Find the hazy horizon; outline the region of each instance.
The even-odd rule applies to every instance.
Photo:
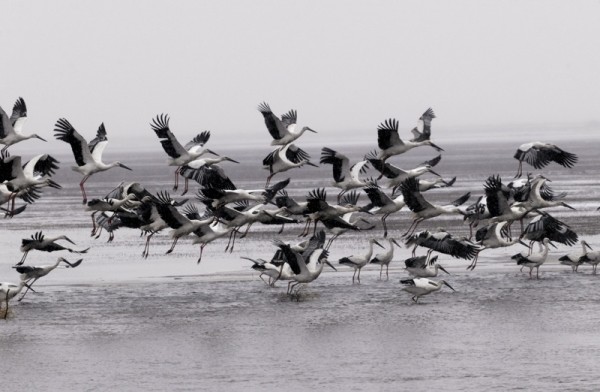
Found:
[[[105,123],[111,143],[105,152],[128,151],[131,144],[146,151],[161,148],[148,123],[159,113],[169,113],[172,130],[184,143],[203,130],[212,130],[211,147],[220,148],[235,145],[269,146],[271,140],[256,105],[266,100],[277,115],[296,108],[300,125],[309,125],[320,133],[303,136],[299,144],[331,144],[340,141],[376,145],[376,126],[387,118],[398,118],[401,137],[408,137],[418,118],[430,106],[437,116],[432,125],[433,139],[439,143],[468,139],[499,140],[514,137],[551,142],[576,137],[595,137],[600,127],[598,108],[600,101],[600,54],[592,49],[600,46],[600,2],[591,0],[574,3],[535,0],[499,2],[467,0],[386,2],[336,1],[278,2],[273,0],[216,2],[200,1],[147,1],[84,3],[75,0],[51,1],[7,2],[5,20],[0,28],[4,50],[15,59],[4,63],[4,78],[0,106],[9,113],[17,96],[26,99],[29,117],[24,133],[36,132],[52,142],[44,145],[32,140],[13,147],[10,151],[56,151],[64,147],[51,136],[56,120],[65,116],[85,138],[92,139],[100,123]]]

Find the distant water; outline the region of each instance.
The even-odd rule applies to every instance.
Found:
[[[41,229],[49,236],[66,234],[77,243],[76,248],[92,247],[78,269],[58,269],[35,284],[40,294],[30,293],[22,303],[12,302],[7,321],[0,320],[0,366],[6,387],[12,390],[271,390],[401,390],[591,390],[599,390],[596,372],[600,350],[597,331],[600,319],[600,305],[597,299],[597,277],[584,265],[576,275],[556,260],[575,248],[559,246],[540,270],[541,280],[530,280],[509,259],[520,247],[483,252],[475,272],[466,271],[467,262],[440,255],[440,262],[452,275],[446,277],[458,292],[443,289],[413,304],[397,280],[406,277],[400,263],[411,254],[409,249],[397,249],[388,281],[378,281],[378,268],[364,268],[361,284],[351,285],[352,272],[341,266],[338,273],[328,270],[304,290],[299,302],[288,300],[283,283],[273,290],[265,286],[240,256],[269,258],[275,249],[270,243],[279,228],[254,227],[247,238],[239,240],[233,253],[223,253],[226,238],[206,246],[201,265],[196,264],[199,248],[182,239],[172,255],[163,255],[170,243],[165,233],[155,236],[148,259],[142,260],[143,240],[136,231],[118,229],[113,243],[106,243],[106,233],[98,241],[90,237],[90,215],[82,209],[78,183],[80,178],[68,169],[73,158],[64,155],[56,179],[65,189],[44,191],[44,197],[19,216],[0,222],[0,239],[4,249],[0,264],[0,281],[18,281],[18,276],[10,267],[20,259],[19,241]],[[596,207],[600,206],[599,158],[595,147],[573,142],[561,147],[579,155],[580,163],[572,170],[551,165],[544,171],[554,190],[569,192],[566,201],[578,211],[553,209],[552,214],[567,223],[595,248],[600,248]],[[452,201],[468,190],[473,193],[470,202],[483,193],[483,182],[490,174],[500,174],[505,182],[513,178],[518,163],[512,156],[520,142],[474,146],[446,144],[442,160],[435,170],[447,178],[458,176],[455,187],[429,192],[425,196],[435,202]],[[115,170],[93,176],[86,185],[89,197],[101,197],[121,181],[138,181],[153,191],[171,189],[173,170],[165,165],[164,155],[116,156],[135,171]],[[270,150],[258,151],[219,151],[240,160],[241,165],[223,165],[239,188],[261,188],[267,175],[259,163]],[[331,165],[316,169],[308,167],[276,175],[274,181],[292,177],[289,193],[302,198],[312,188],[330,185]],[[365,250],[368,236],[382,234],[378,230],[340,238],[331,249],[330,261]],[[390,161],[406,169],[437,155],[433,149],[422,148]],[[444,218],[423,224],[422,228],[445,227],[457,234],[469,233],[460,218]],[[408,211],[389,219],[392,236],[399,237],[410,225]],[[358,160],[370,147],[327,145],[348,155]],[[58,254],[30,253],[27,265],[51,264]],[[286,227],[280,239],[296,242],[301,227]],[[316,162],[320,151],[308,149]],[[338,191],[327,187],[331,201]],[[65,257],[73,261],[79,256],[66,253]]]

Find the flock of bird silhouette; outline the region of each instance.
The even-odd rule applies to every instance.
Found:
[[[80,186],[85,211],[92,211],[92,236],[99,237],[104,229],[109,233],[109,242],[113,240],[115,230],[122,227],[141,230],[146,239],[142,257],[148,257],[151,238],[166,229],[173,243],[166,253],[172,253],[180,237],[191,235],[200,247],[199,264],[205,246],[219,238],[228,236],[226,251],[233,251],[237,236],[245,225],[244,238],[253,224],[281,225],[280,234],[286,224],[306,223],[300,236],[312,236],[296,245],[274,239],[275,254],[270,260],[249,258],[265,283],[273,287],[277,281],[288,281],[288,294],[297,299],[302,288],[319,277],[325,264],[335,268],[328,259],[330,247],[339,236],[350,231],[368,232],[376,227],[370,218],[380,215],[384,238],[388,241],[387,250],[373,256],[375,246],[386,249],[376,238],[369,238],[366,253],[342,257],[338,263],[355,269],[352,281],[360,283],[360,270],[368,264],[380,265],[380,280],[386,266],[386,279],[397,241],[388,237],[387,217],[407,207],[412,213],[412,224],[401,237],[407,247],[413,247],[411,258],[405,260],[406,270],[413,278],[399,280],[414,301],[445,286],[452,288],[448,282],[431,280],[441,271],[448,273],[431,254],[436,252],[471,261],[470,270],[475,268],[479,254],[484,250],[521,244],[528,248],[513,256],[518,265],[529,268],[530,279],[534,268],[539,279],[539,268],[546,260],[549,246],[556,242],[568,245],[576,244],[579,238],[567,225],[542,210],[557,206],[573,208],[563,201],[567,194],[553,192],[543,174],[522,176],[522,162],[540,169],[553,162],[570,169],[577,161],[577,156],[552,144],[533,142],[519,146],[514,156],[520,164],[514,180],[504,184],[498,175],[491,175],[484,184],[484,193],[474,204],[463,206],[470,197],[470,192],[445,205],[432,204],[424,196],[425,192],[453,185],[457,178],[444,179],[432,169],[442,159],[439,155],[412,169],[403,169],[387,161],[414,148],[428,146],[439,152],[445,151],[431,141],[431,124],[436,115],[430,107],[420,117],[409,141],[400,137],[398,120],[386,119],[377,128],[378,151],[366,152],[364,159],[351,165],[348,156],[327,147],[322,147],[320,164],[332,165],[333,179],[331,186],[340,190],[334,203],[328,202],[325,188],[317,188],[309,192],[305,200],[295,200],[286,192],[290,178],[271,185],[272,178],[277,174],[307,165],[315,166],[307,152],[296,145],[298,140],[306,131],[316,133],[311,127],[297,125],[297,111],[291,110],[280,116],[275,115],[267,103],[260,103],[258,109],[272,138],[273,151],[263,160],[263,165],[269,172],[264,189],[239,189],[228,176],[222,164],[239,162],[204,147],[210,138],[209,130],[198,134],[186,145],[181,144],[170,129],[168,114],[157,115],[149,124],[168,156],[168,165],[175,167],[173,191],[178,189],[180,175],[185,180],[183,195],[187,194],[189,179],[200,185],[194,197],[205,207],[201,214],[196,205],[187,200],[175,201],[165,189],[153,194],[137,182],[121,183],[104,197],[88,200],[84,185],[93,174],[117,167],[132,170],[121,162],[104,163],[101,156],[108,142],[106,128],[102,123],[90,143],[63,117],[55,123],[55,138],[70,145],[76,165],[71,168],[82,175]],[[49,154],[36,155],[23,165],[21,156],[11,156],[8,151],[9,146],[31,138],[44,139],[36,134],[25,135],[22,129],[28,114],[25,101],[20,97],[15,103],[10,118],[1,107],[0,144],[4,145],[0,159],[0,205],[7,218],[22,214],[27,206],[41,197],[43,187],[62,188],[52,178],[60,163]],[[41,231],[22,241],[23,258],[14,267],[20,275],[20,283],[0,283],[0,301],[6,303],[4,317],[8,312],[8,302],[25,288],[20,301],[35,282],[62,264],[69,268],[77,267],[82,260],[71,263],[60,256],[54,264],[40,267],[22,265],[29,251],[66,251],[85,254],[89,249],[75,250],[58,244],[59,239],[73,243],[66,235],[47,239]],[[455,236],[443,230],[416,232],[418,225],[425,220],[448,214],[460,215],[470,226],[470,237]],[[565,255],[560,261],[576,270],[583,263],[591,264],[595,274],[600,252],[588,251],[589,245],[582,240],[582,250]],[[364,191],[370,202],[366,205],[358,205],[359,190]],[[521,233],[513,235],[511,228],[514,221],[520,221]],[[417,247],[428,248],[426,255],[416,256]],[[365,176],[372,166],[378,174],[377,178]],[[434,175],[435,180],[419,179],[425,172]],[[532,251],[533,242],[539,242],[539,252]],[[384,187],[378,183],[384,176],[388,180]],[[16,208],[16,199],[21,199],[25,204]],[[324,228],[317,231],[319,221]],[[331,235],[327,242],[325,230]]]

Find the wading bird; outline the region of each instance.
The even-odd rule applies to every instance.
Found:
[[[551,162],[555,162],[564,167],[571,168],[577,163],[578,159],[577,155],[565,151],[553,144],[538,142],[531,142],[520,145],[514,155],[514,158],[520,161],[515,179],[522,176],[522,163],[525,161],[536,169],[541,169],[548,165]]]
[[[274,115],[269,106],[266,102],[259,104],[258,109],[264,117],[265,124],[269,132],[274,139],[271,143],[271,145],[286,145],[296,140],[306,131],[318,133],[306,125],[301,127],[297,125],[297,112],[293,109],[281,116],[281,119]]]
[[[75,250],[56,243],[55,241],[64,240],[74,245],[77,245],[70,239],[64,235],[49,238],[45,237],[41,230],[32,235],[30,239],[22,239],[22,243],[20,249],[20,251],[24,253],[21,260],[15,265],[22,265],[24,262],[28,254],[32,250],[37,250],[47,252],[51,252],[65,250],[69,251],[71,253],[84,254],[91,248],[88,248],[81,250]]]
[[[72,166],[72,170],[76,171],[84,176],[79,185],[83,198],[83,204],[86,204],[87,198],[84,185],[91,175],[100,172],[108,170],[114,167],[120,167],[128,170],[132,169],[118,161],[106,164],[102,160],[102,154],[108,142],[106,131],[103,122],[100,126],[94,139],[88,144],[86,140],[82,137],[66,119],[62,118],[57,121],[55,128],[55,138],[70,144],[77,166]]]
[[[370,264],[380,264],[380,273],[379,280],[383,279],[382,278],[383,267],[386,266],[386,280],[390,279],[389,278],[389,265],[393,258],[394,252],[394,244],[400,248],[401,248],[400,244],[394,239],[387,239],[389,243],[389,248],[384,252],[376,254],[374,258],[370,260]]]
[[[324,146],[322,149],[320,164],[331,164],[333,167],[333,181],[332,186],[342,189],[341,190],[337,197],[338,203],[339,203],[341,197],[347,192],[352,189],[364,187],[372,183],[371,181],[365,180],[364,181],[359,178],[359,174],[364,174],[368,168],[368,161],[366,160],[359,161],[350,167],[349,164],[349,158],[345,155]]]
[[[523,252],[514,255],[510,258],[517,261],[517,265],[521,265],[530,269],[529,276],[532,280],[532,270],[536,267],[536,279],[539,279],[539,268],[546,260],[548,255],[549,247],[548,245],[550,241],[548,238],[544,238],[543,242],[543,250],[539,253],[524,255]]]
[[[464,203],[470,198],[470,191],[447,205],[434,205],[424,199],[419,189],[418,181],[414,178],[410,178],[399,184],[406,204],[413,213],[413,222],[409,228],[403,236],[406,237],[414,233],[419,223],[425,220],[445,214],[460,214],[464,216],[465,212],[458,207]]]
[[[277,148],[267,155],[263,160],[263,168],[269,170],[269,175],[266,181],[265,187],[268,186],[273,176],[277,174],[297,167],[301,167],[305,165],[316,167],[319,167],[309,161],[310,157],[308,153],[293,144],[286,144],[285,146]]]
[[[405,205],[404,199],[402,193],[396,190],[392,192],[391,198],[386,195],[378,186],[370,186],[363,189],[364,190],[372,203],[362,207],[361,211],[373,214],[382,215],[381,220],[384,231],[384,237],[387,237],[388,232],[386,220],[390,215],[401,210]]]
[[[72,263],[61,257],[59,257],[55,263],[50,265],[38,266],[13,266],[19,274],[22,282],[25,282],[28,288],[19,299],[20,302],[25,296],[33,284],[40,278],[45,276],[58,267],[61,262],[65,263],[67,266],[67,268],[74,268],[80,265],[83,259],[79,259],[77,262]]]
[[[412,300],[416,303],[418,303],[418,299],[422,296],[427,295],[431,293],[440,290],[444,284],[453,291],[455,291],[451,285],[444,280],[441,280],[438,282],[425,278],[417,278],[413,279],[408,279],[400,280],[400,282],[406,286],[401,289],[413,295]]]
[[[450,274],[442,266],[437,263],[438,255],[430,258],[427,256],[417,256],[405,260],[405,269],[411,276],[418,277],[426,278],[435,277],[438,275],[438,270],[441,270],[447,274]]]
[[[371,163],[374,168],[381,173],[378,179],[385,177],[389,179],[388,188],[394,188],[400,185],[400,183],[409,178],[414,178],[429,172],[439,177],[441,176],[431,169],[441,161],[441,155],[438,156],[428,161],[423,162],[413,169],[409,169],[405,170],[376,158],[375,152],[370,152],[366,157],[369,163]],[[421,190],[421,186],[419,184],[419,190]]]
[[[579,259],[580,263],[584,262],[589,264],[592,265],[593,269],[593,274],[596,274],[596,270],[598,265],[600,262],[600,251],[591,251],[593,252],[588,252]]]
[[[373,252],[373,244],[375,244],[382,248],[385,248],[378,242],[373,238],[369,240],[369,249],[366,254],[358,255],[354,255],[346,257],[339,259],[339,264],[346,265],[353,267],[354,271],[352,280],[353,284],[358,270],[357,282],[360,283],[360,272],[363,267],[368,264],[371,259]]]
[[[563,256],[558,259],[562,265],[566,265],[571,266],[573,272],[577,272],[578,267],[583,263],[582,258],[583,256],[587,255],[587,251],[588,249],[593,251],[592,247],[584,240],[580,242],[582,246],[582,251],[575,251]]]
[[[208,141],[211,135],[209,131],[205,131],[197,135],[183,147],[171,131],[169,127],[169,115],[162,114],[157,116],[152,120],[151,127],[158,137],[163,148],[169,157],[168,166],[177,166],[175,173],[174,187],[173,190],[177,190],[178,186],[179,175],[181,171],[182,166],[187,165],[208,153],[218,155],[209,149],[201,149]],[[185,177],[185,189],[187,192],[188,186],[188,177]]]
[[[391,156],[402,154],[416,147],[423,146],[430,146],[439,151],[443,151],[443,149],[431,142],[431,120],[436,117],[433,111],[430,107],[419,119],[417,127],[413,128],[412,132],[414,137],[409,141],[404,141],[399,137],[398,128],[398,121],[395,119],[389,119],[380,124],[377,129],[378,133],[378,145],[381,150],[377,157],[385,162]]]
[[[6,112],[0,107],[0,144],[4,144],[2,152],[6,151],[8,147],[24,140],[35,138],[45,141],[47,141],[36,134],[24,135],[22,132],[23,125],[27,119],[27,110],[24,99],[20,97],[18,98],[13,107],[11,117],[9,118]]]
[[[8,314],[9,306],[9,301],[17,295],[19,294],[23,287],[27,286],[26,282],[22,281],[18,284],[14,284],[9,282],[0,282],[0,309],[3,302],[6,304],[4,316],[3,318],[6,319]]]
[[[486,249],[494,249],[504,247],[508,247],[517,243],[521,243],[529,248],[529,246],[521,241],[520,237],[510,238],[506,220],[502,222],[494,223],[488,226],[480,228],[476,233],[476,244],[480,246],[471,264],[466,268],[469,270],[473,270],[476,266],[479,253]]]

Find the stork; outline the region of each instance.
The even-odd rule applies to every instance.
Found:
[[[327,147],[323,147],[322,150],[320,162],[322,164],[331,164],[333,167],[333,179],[332,186],[342,189],[337,198],[339,203],[341,197],[347,192],[352,189],[364,187],[372,183],[371,181],[363,180],[359,179],[359,175],[365,173],[368,168],[368,161],[366,160],[359,161],[350,167],[349,164],[349,158],[345,155],[338,152]]]
[[[437,282],[426,278],[416,278],[412,279],[408,279],[400,280],[400,283],[406,285],[401,289],[413,295],[412,300],[416,303],[418,303],[418,299],[422,296],[427,295],[433,292],[440,290],[444,285],[448,287],[453,291],[456,291],[449,283],[444,280],[441,280]]]
[[[354,282],[358,270],[357,282],[360,283],[360,272],[362,268],[370,262],[373,251],[373,244],[375,244],[382,248],[385,248],[373,238],[369,239],[369,240],[369,247],[368,251],[364,254],[360,255],[354,255],[346,257],[339,259],[339,264],[347,265],[353,268],[354,270],[352,281],[354,285]]]
[[[271,143],[271,145],[286,145],[296,140],[306,131],[318,133],[314,130],[306,125],[301,127],[297,125],[297,111],[293,109],[281,116],[281,119],[274,115],[269,106],[266,102],[259,104],[258,109],[264,117],[265,124],[269,132],[274,139]]]
[[[444,150],[430,141],[431,131],[431,122],[435,115],[432,109],[428,108],[419,119],[417,127],[413,128],[412,132],[414,137],[409,141],[404,141],[399,137],[398,128],[398,120],[389,118],[379,125],[377,129],[378,133],[378,145],[381,150],[377,157],[385,162],[390,157],[395,155],[402,154],[414,148],[421,146],[430,146],[439,151]]]
[[[21,282],[25,282],[28,288],[17,301],[21,301],[25,296],[31,287],[38,279],[47,275],[56,268],[58,267],[61,262],[65,263],[67,266],[67,268],[74,268],[80,265],[83,259],[80,259],[73,263],[61,257],[60,256],[54,264],[39,266],[13,266],[20,275]]]
[[[104,123],[101,124],[97,131],[96,136],[89,144],[75,129],[68,120],[61,118],[57,122],[55,126],[55,138],[70,144],[77,166],[72,166],[72,170],[76,171],[84,176],[79,185],[83,198],[83,204],[86,204],[87,198],[84,186],[89,177],[96,173],[108,170],[115,167],[120,167],[128,170],[132,169],[118,161],[106,164],[102,160],[102,155],[105,148],[108,143],[107,135]]]
[[[458,207],[464,203],[470,198],[470,192],[463,195],[454,201],[447,205],[434,205],[424,199],[419,189],[418,181],[414,178],[409,178],[400,184],[400,188],[404,197],[405,203],[413,213],[413,222],[409,228],[403,236],[407,237],[415,231],[419,223],[425,220],[445,214],[460,214],[464,216],[465,212]]]
[[[184,146],[180,143],[169,128],[169,115],[163,114],[157,116],[152,120],[151,127],[158,137],[163,148],[169,157],[168,162],[168,166],[177,166],[175,173],[175,180],[173,190],[178,190],[178,177],[181,171],[182,166],[187,165],[208,153],[219,156],[210,149],[201,149],[208,141],[211,135],[210,131],[204,131],[196,136]],[[188,179],[186,176],[185,181],[185,189],[187,192],[188,186]]]
[[[0,144],[5,144],[1,151],[6,152],[7,148],[19,142],[33,138],[36,138],[46,142],[45,139],[36,134],[24,135],[22,131],[23,126],[27,119],[27,110],[25,102],[23,98],[19,96],[14,105],[10,119],[6,113],[0,106]]]
[[[26,238],[22,240],[20,251],[24,253],[20,261],[15,265],[23,265],[28,254],[32,250],[37,250],[46,252],[50,252],[66,250],[71,253],[84,254],[91,248],[88,248],[81,250],[76,250],[60,245],[55,241],[63,240],[75,245],[75,243],[65,235],[58,236],[49,238],[45,237],[41,230],[35,233],[36,234],[31,235],[31,239]]]
[[[520,145],[515,153],[514,158],[519,161],[518,169],[515,178],[521,177],[522,173],[522,163],[525,161],[536,169],[542,169],[550,163],[555,162],[564,167],[571,168],[577,163],[578,159],[577,155],[563,150],[557,146],[553,144],[536,141]]]
[[[402,246],[394,239],[388,238],[389,245],[389,249],[384,252],[376,254],[374,258],[369,261],[370,264],[380,264],[380,273],[379,280],[382,280],[382,274],[384,265],[386,268],[386,280],[390,279],[389,278],[389,265],[393,258],[394,252],[394,244],[400,248]]]

